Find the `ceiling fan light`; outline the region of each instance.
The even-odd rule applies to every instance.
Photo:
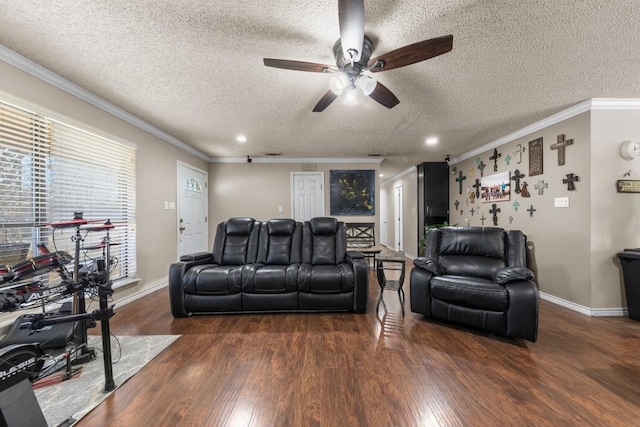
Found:
[[[343,104],[348,105],[357,105],[357,96],[355,88],[351,89],[347,89],[345,95],[343,99]]]
[[[377,85],[377,80],[374,78],[370,76],[362,75],[358,80],[358,85],[366,96],[368,96],[372,94],[375,89]]]
[[[339,76],[335,76],[330,79],[330,88],[333,93],[337,95],[340,95],[343,91],[346,85],[345,81],[343,76],[337,77]]]

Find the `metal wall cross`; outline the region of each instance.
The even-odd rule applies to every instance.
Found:
[[[505,158],[506,165],[509,165],[511,160],[512,159],[510,155],[507,155]]]
[[[462,175],[464,174],[460,170],[459,175],[456,179],[456,180],[459,184],[459,194],[462,194],[462,190],[463,182],[467,177]]]
[[[562,134],[557,136],[557,143],[550,146],[550,150],[557,150],[558,154],[558,165],[563,166],[565,163],[565,147],[573,144],[573,139],[565,140],[565,136],[566,135]]]
[[[472,217],[476,211],[473,207],[470,209],[471,215]]]
[[[458,210],[460,203],[457,199],[454,203],[454,204],[456,208],[456,210]]]
[[[530,214],[531,218],[532,217],[534,212],[538,210],[536,209],[534,209],[532,204],[531,207],[528,209],[527,210]]]
[[[501,153],[498,153],[497,148],[495,149],[494,150],[493,154],[490,158],[489,156],[489,160],[493,160],[494,162],[494,172],[497,172],[498,168],[497,163],[498,158],[501,157]]]
[[[496,226],[498,225],[498,220],[497,213],[501,212],[501,209],[496,206],[498,205],[494,203],[493,205],[492,203],[492,209],[488,211],[493,215],[492,219],[493,221],[493,225]]]
[[[571,191],[575,190],[575,187],[574,182],[580,181],[578,176],[572,173],[568,174],[566,174],[567,179],[563,179],[563,183],[567,184],[567,191]]]
[[[525,147],[521,144],[517,144],[518,149],[514,150],[513,154],[518,156],[517,162],[518,164],[521,163],[522,159],[522,154],[524,153],[525,149]]]
[[[480,176],[483,177],[483,171],[486,166],[483,162],[484,161],[480,161],[477,166],[480,171]]]
[[[520,205],[520,204],[517,200],[513,202],[513,206],[515,211],[517,212]]]
[[[513,175],[510,180],[514,180],[516,185],[515,186],[515,193],[519,194],[521,191],[520,183],[520,179],[525,177],[526,175],[521,173],[517,168],[513,173]]]
[[[548,188],[548,183],[545,183],[544,180],[540,180],[537,184],[534,185],[534,188],[538,190],[538,195],[543,195],[544,193],[544,189],[547,188]]]
[[[483,224],[484,226],[484,222],[486,219],[483,213],[480,219],[481,221],[482,226]]]
[[[475,194],[478,199],[480,196],[481,183],[479,179],[475,179],[475,183],[472,187],[476,188],[475,189]]]

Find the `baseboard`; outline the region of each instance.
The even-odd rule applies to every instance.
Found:
[[[150,287],[141,291],[135,293],[115,302],[115,306],[119,307],[127,304],[137,300],[154,292],[168,286],[168,277],[157,282]]]
[[[599,308],[595,309],[578,304],[552,295],[542,292],[540,292],[540,298],[555,304],[586,315],[594,317],[611,317],[616,316],[620,317],[628,315],[628,310],[625,308]]]

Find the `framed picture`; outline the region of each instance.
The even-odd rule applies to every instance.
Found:
[[[375,170],[330,170],[330,215],[334,216],[343,215],[375,215]]]
[[[487,176],[481,177],[481,188],[480,197],[483,203],[492,203],[506,201],[510,201],[510,172],[509,171]]]
[[[539,175],[543,173],[543,139],[541,136],[540,138],[533,140],[529,142],[529,176]]]

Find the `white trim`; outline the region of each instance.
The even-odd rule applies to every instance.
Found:
[[[252,163],[318,163],[381,163],[383,159],[379,158],[301,158],[277,157],[251,157]],[[210,163],[248,163],[246,157],[240,158],[212,158],[214,157],[208,159]]]
[[[542,299],[588,316],[598,317],[627,316],[629,311],[625,308],[598,308],[594,309],[548,294],[540,291],[540,298]]]
[[[122,300],[119,300],[114,303],[114,306],[123,306],[134,301],[150,294],[156,291],[164,288],[168,286],[168,276],[160,281],[148,288],[123,298]]]
[[[595,98],[583,102],[523,128],[519,130],[461,155],[453,158],[449,162],[450,166],[481,154],[486,151],[493,149],[517,139],[548,127],[554,124],[561,122],[584,112],[596,109],[640,109],[640,98],[616,99],[618,98]]]
[[[325,197],[326,199],[325,180],[325,176],[324,171],[313,171],[305,172],[301,171],[299,172],[290,172],[290,217],[295,219],[295,214],[294,210],[296,205],[295,198],[294,177],[297,175],[320,175],[321,179],[321,187],[322,195],[321,199],[322,207],[322,216],[326,215]]]
[[[208,193],[209,189],[208,180],[208,172],[177,159],[176,176],[176,211],[175,209],[176,217],[176,230],[179,235],[180,231],[180,215],[181,188],[183,183],[179,181],[179,170],[180,166],[193,170],[202,174],[205,176],[205,180],[203,192],[205,200],[205,245],[209,244],[208,235],[209,226],[208,221],[209,214],[208,207]],[[180,253],[180,240],[178,237],[177,242],[177,247],[178,259],[175,261],[179,261]]]
[[[383,186],[391,183],[401,178],[414,172],[416,172],[417,168],[417,166],[413,166],[408,169],[395,175],[387,180],[381,181],[380,185]]]
[[[0,60],[5,62],[49,84],[93,105],[98,108],[132,124],[133,125],[206,161],[210,159],[207,155],[181,141],[156,127],[96,95],[49,70],[0,44]]]

